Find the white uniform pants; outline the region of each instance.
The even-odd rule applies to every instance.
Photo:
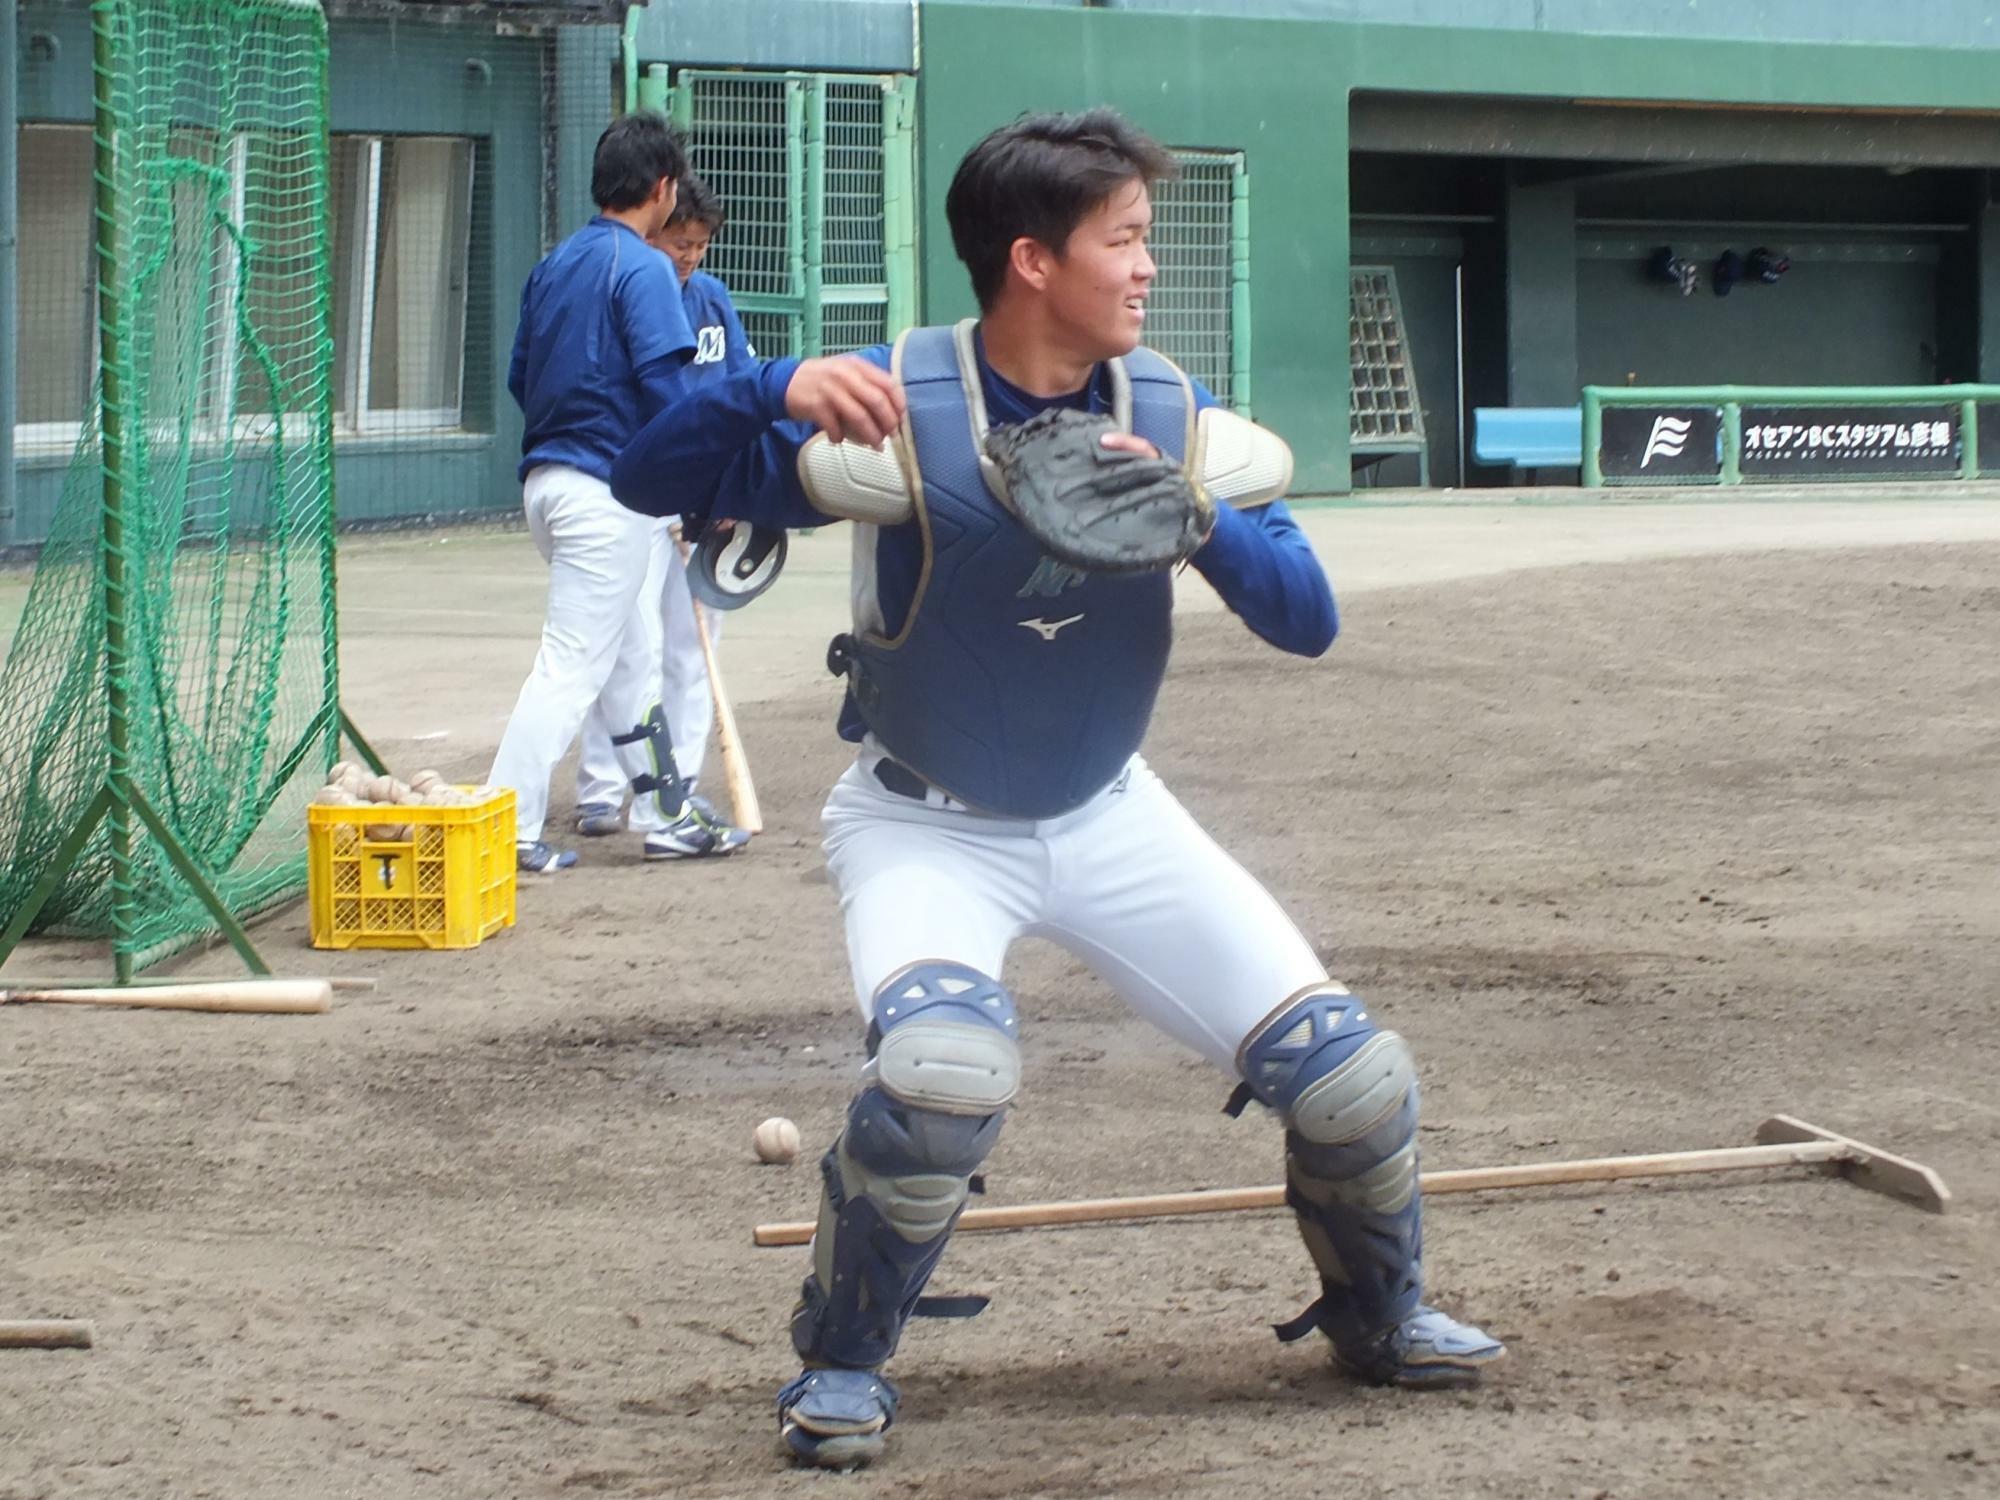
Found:
[[[602,480],[561,464],[533,468],[524,481],[524,510],[531,538],[551,570],[547,611],[538,654],[506,727],[488,782],[517,791],[517,839],[529,843],[543,836],[552,774],[596,704],[628,727],[643,720],[656,697],[659,670],[657,639],[638,626],[640,615],[653,613],[641,598],[654,535],[664,524],[621,507]],[[649,766],[643,743],[618,752],[632,775]]]
[[[699,775],[715,714],[711,686],[696,627],[693,599],[686,586],[685,565],[664,523],[654,541],[640,605],[655,600],[658,609],[640,609],[640,627],[649,633],[649,649],[660,657],[661,666],[657,700],[665,712],[677,770],[691,784]],[[600,697],[586,721],[577,777],[576,803],[621,805],[631,788],[610,742],[611,734],[627,732],[633,725],[615,723],[612,706]],[[653,796],[635,799],[628,825],[641,832],[663,827],[666,821]],[[720,644],[722,611],[703,610],[711,645]]]
[[[841,901],[853,979],[864,1019],[872,1018],[873,996],[886,977],[921,959],[959,962],[999,980],[1009,945],[1022,934],[1047,937],[1084,962],[1140,1015],[1232,1075],[1239,1043],[1295,994],[1328,978],[1314,951],[1270,895],[1202,830],[1138,756],[1117,783],[1072,814],[1039,822],[999,820],[959,809],[934,792],[927,804],[890,792],[872,774],[880,752],[870,745],[833,789],[822,816],[829,871]]]

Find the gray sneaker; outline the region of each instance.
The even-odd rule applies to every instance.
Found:
[[[691,796],[679,819],[665,828],[646,835],[643,846],[644,859],[655,860],[724,856],[735,852],[750,842],[750,833],[725,822],[701,797]]]
[[[619,805],[605,802],[582,803],[576,808],[575,827],[577,834],[588,837],[601,837],[624,832],[625,824]]]

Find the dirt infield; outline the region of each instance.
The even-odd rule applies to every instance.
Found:
[[[1190,612],[1149,755],[1190,808],[1283,899],[1332,967],[1414,1041],[1425,1077],[1425,1165],[1451,1167],[1744,1143],[1764,1115],[1789,1111],[1931,1163],[1960,1197],[1944,1219],[1802,1172],[1439,1200],[1428,1212],[1433,1297],[1508,1338],[1514,1359],[1480,1392],[1429,1396],[1358,1390],[1267,1330],[1310,1300],[1308,1261],[1282,1213],[962,1238],[935,1286],[995,1297],[974,1322],[915,1325],[894,1367],[906,1400],[888,1458],[855,1479],[790,1473],[777,1452],[770,1397],[792,1368],[784,1324],[805,1255],[749,1248],[752,1222],[810,1215],[821,1150],[852,1087],[860,1041],[817,847],[817,803],[844,761],[810,639],[841,601],[836,538],[802,547],[794,614],[738,621],[732,647],[770,830],[743,859],[712,866],[642,866],[626,843],[589,845],[580,871],[523,890],[521,928],[467,956],[313,955],[296,911],[259,930],[284,969],[381,976],[326,1017],[266,1019],[0,1008],[0,1317],[91,1317],[99,1342],[89,1353],[0,1352],[0,1497],[428,1497],[881,1495],[1686,1497],[1987,1496],[2000,1489],[2000,878],[2000,541],[1881,547],[1896,518],[1827,508],[1878,529],[1797,552],[1776,522],[1732,546],[1691,512],[1682,556],[1437,578],[1421,512],[1349,512],[1313,523],[1338,577],[1368,537],[1400,536],[1406,573],[1383,566],[1346,595],[1344,641],[1320,664],[1280,658],[1217,613]],[[1032,943],[1014,953],[1029,1082],[989,1169],[993,1203],[1276,1181],[1278,1141],[1270,1120],[1221,1116],[1227,1082],[1147,1030],[1063,953]],[[532,599],[499,632],[475,610],[436,616],[428,646],[461,666],[416,702],[381,681],[396,648],[350,613],[353,698],[401,759],[482,773],[536,622]],[[1482,537],[1470,519],[1432,524],[1501,567],[1520,528],[1575,534],[1579,558],[1635,516],[1530,512]],[[394,543],[397,568],[516,568],[523,538]],[[809,1156],[788,1169],[754,1164],[749,1131],[773,1112],[799,1121]],[[362,545],[344,563],[344,599],[405,607]],[[76,966],[76,953],[46,946],[9,970]]]

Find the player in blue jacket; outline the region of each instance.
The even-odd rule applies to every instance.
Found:
[[[1172,173],[1171,157],[1112,111],[1024,118],[989,135],[962,160],[945,201],[948,222],[982,310],[977,323],[918,330],[858,358],[774,362],[706,389],[637,437],[613,469],[614,494],[636,509],[774,525],[855,521],[854,624],[829,657],[848,681],[840,728],[860,752],[827,801],[822,824],[868,1042],[861,1088],[823,1165],[824,1200],[791,1336],[805,1367],[777,1396],[782,1440],[804,1462],[847,1468],[879,1453],[899,1396],[882,1371],[911,1315],[976,1312],[978,1299],[925,1299],[923,1291],[1017,1091],[1021,1018],[1001,978],[1007,948],[1023,933],[1047,937],[1081,958],[1142,1016],[1207,1058],[1283,1121],[1289,1199],[1319,1278],[1319,1296],[1280,1336],[1324,1332],[1340,1367],[1366,1381],[1417,1387],[1468,1383],[1505,1352],[1500,1342],[1422,1302],[1417,1080],[1409,1046],[1329,974],[1275,901],[1198,827],[1138,754],[1171,647],[1173,585],[1168,574],[1086,575],[1045,558],[995,489],[981,451],[985,431],[1056,406],[1110,413],[1122,429],[1106,445],[1181,459],[1222,503],[1193,564],[1252,631],[1285,651],[1316,657],[1336,634],[1332,592],[1313,552],[1277,495],[1290,478],[1280,441],[1227,412],[1141,342],[1151,282],[1149,182]]]
[[[643,834],[643,857],[653,860],[725,855],[743,847],[751,835],[727,822],[696,789],[714,719],[714,701],[682,557],[665,520],[655,524],[640,616],[633,627],[645,633],[647,652],[661,661],[658,699],[681,791],[668,797],[679,807],[663,806],[658,794],[642,792],[632,798],[629,827]],[[685,374],[692,386],[747,369],[756,359],[724,283],[699,269],[726,217],[721,203],[698,175],[689,172],[679,180],[675,210],[650,243],[670,260],[678,277],[680,298],[697,345]],[[621,722],[620,707],[600,697],[585,726],[577,773],[576,829],[590,838],[616,834],[628,825],[622,809],[628,782],[613,740],[632,726]],[[707,609],[703,618],[712,649],[719,645],[724,612]]]
[[[517,790],[517,866],[524,873],[553,873],[574,865],[577,856],[544,839],[551,777],[594,708],[618,726],[632,776],[651,778],[660,772],[662,731],[649,711],[659,692],[657,641],[649,656],[643,618],[657,607],[641,598],[652,536],[665,527],[617,504],[607,485],[613,461],[644,423],[676,401],[697,348],[670,265],[648,242],[672,213],[686,158],[677,137],[658,113],[638,111],[606,128],[595,150],[591,191],[600,213],[537,264],[525,285],[507,385],[525,418],[520,476],[528,531],[551,571],[546,620],[536,659],[511,714],[487,781]],[[677,796],[669,775],[659,782],[663,797]]]

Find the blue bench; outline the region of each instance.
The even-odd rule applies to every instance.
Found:
[[[1581,407],[1476,408],[1473,457],[1478,464],[1530,470],[1546,468],[1580,468],[1582,453],[1582,414]]]

